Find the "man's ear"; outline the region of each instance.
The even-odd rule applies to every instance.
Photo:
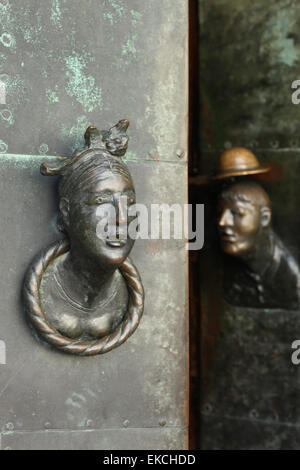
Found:
[[[269,226],[271,221],[272,214],[271,212],[271,208],[267,206],[262,206],[261,209],[261,226],[264,227],[264,228]]]
[[[68,229],[70,221],[69,206],[69,201],[67,198],[63,197],[62,197],[59,202],[59,207],[64,225],[66,229],[67,227]]]

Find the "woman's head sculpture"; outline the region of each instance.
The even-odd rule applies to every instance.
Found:
[[[126,152],[129,140],[126,131],[130,121],[123,120],[107,131],[99,131],[95,126],[90,126],[85,133],[86,146],[76,151],[71,158],[64,159],[60,165],[54,167],[44,163],[41,167],[41,174],[46,175],[60,175],[59,190],[60,201],[59,205],[63,229],[68,235],[72,248],[80,250],[82,254],[88,258],[99,259],[101,263],[121,264],[128,255],[133,245],[134,241],[127,236],[127,225],[130,219],[127,215],[127,208],[135,202],[135,191],[131,176],[128,168],[121,158]],[[114,212],[107,221],[107,225],[112,223],[116,227],[107,227],[107,233],[114,233],[114,239],[101,238],[97,229],[101,215],[101,208],[108,209],[109,204]],[[103,210],[102,217],[110,212]]]
[[[121,158],[126,152],[129,140],[126,132],[130,122],[122,119],[118,124],[106,131],[100,131],[94,126],[90,126],[85,133],[85,146],[75,151],[71,157],[60,159],[58,164],[42,163],[40,172],[46,176],[59,176],[59,208],[62,228],[67,238],[51,247],[39,257],[27,274],[25,285],[25,300],[30,320],[44,339],[59,348],[72,353],[88,355],[106,352],[124,342],[136,329],[143,311],[143,289],[137,270],[128,258],[135,241],[128,236],[128,225],[132,219],[128,214],[128,208],[135,203],[135,191],[131,175],[127,166]]]

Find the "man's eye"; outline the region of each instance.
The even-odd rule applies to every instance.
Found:
[[[245,215],[246,214],[242,211],[240,210],[235,210],[233,211],[232,211],[234,215],[240,216],[241,217]]]

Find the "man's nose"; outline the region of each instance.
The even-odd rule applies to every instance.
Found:
[[[233,218],[231,213],[230,210],[226,209],[224,209],[221,214],[219,218],[218,224],[220,228],[221,227],[229,226],[233,225]]]

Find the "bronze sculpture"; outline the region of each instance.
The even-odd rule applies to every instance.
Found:
[[[249,156],[248,150],[239,148],[228,150],[222,160],[228,162],[231,150],[234,155],[239,155],[239,161],[235,168],[223,172],[227,177],[240,176],[235,181],[223,189],[219,197],[218,210],[218,224],[221,246],[224,253],[230,256],[225,265],[224,286],[224,294],[229,303],[247,307],[283,308],[297,310],[300,306],[300,271],[297,263],[293,256],[274,232],[271,226],[272,211],[269,197],[260,184],[247,177],[243,165],[243,155]],[[249,174],[261,173],[265,171],[259,164]]]
[[[107,131],[99,131],[95,126],[90,126],[85,133],[86,144],[84,148],[76,150],[72,157],[64,159],[57,165],[41,164],[42,175],[59,175],[59,202],[61,225],[66,237],[49,248],[34,261],[25,278],[24,293],[26,311],[31,323],[43,339],[65,352],[83,355],[93,355],[107,352],[123,343],[136,330],[143,312],[144,292],[138,272],[128,257],[135,241],[127,236],[127,228],[132,218],[128,216],[127,210],[130,205],[135,203],[135,190],[129,170],[121,158],[126,152],[128,144],[127,129],[130,121],[123,120]],[[104,219],[107,237],[97,231],[102,208],[114,209],[115,217]]]
[[[221,180],[227,178],[233,177],[254,175],[261,174],[268,172],[270,169],[268,165],[260,164],[253,152],[245,148],[241,147],[232,147],[222,153],[219,159],[218,166],[218,171],[214,178],[216,180]]]

